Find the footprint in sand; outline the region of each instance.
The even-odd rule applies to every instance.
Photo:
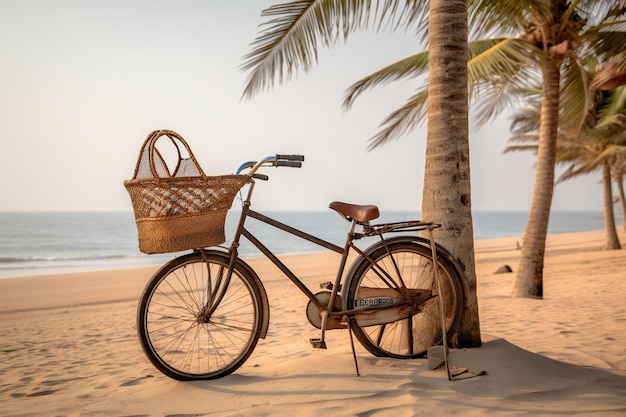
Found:
[[[132,386],[140,384],[142,380],[146,379],[147,378],[151,378],[154,376],[152,375],[146,375],[145,377],[139,378],[134,380],[128,381],[119,385],[121,387]]]
[[[38,391],[27,395],[27,397],[35,397],[48,395],[52,394],[56,392],[56,390],[45,390],[43,391]]]

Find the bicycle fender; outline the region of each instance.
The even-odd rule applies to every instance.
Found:
[[[269,326],[270,315],[269,300],[264,285],[257,274],[246,262],[239,258],[237,258],[236,262],[239,267],[246,270],[253,279],[258,287],[261,295],[263,314],[263,321],[260,333],[260,338],[265,339]],[[209,249],[204,251],[205,253],[220,256],[228,262],[230,259],[230,254],[219,250]]]

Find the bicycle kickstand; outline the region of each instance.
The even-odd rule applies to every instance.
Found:
[[[327,347],[325,341],[325,333],[328,314],[325,310],[321,314],[322,321],[321,326],[321,338],[314,338],[310,339],[313,348],[320,349],[326,349]],[[353,339],[353,336],[350,324],[351,319],[346,316],[342,317],[342,322],[346,323],[348,328],[351,346],[354,361],[356,370],[357,377],[361,376],[360,375],[355,347]]]
[[[448,349],[447,332],[445,320],[445,310],[443,297],[439,297],[440,314],[443,339],[443,350],[444,362],[448,378],[451,382],[452,378],[448,358]],[[438,293],[442,295],[441,280],[438,267],[436,267],[438,258],[437,255],[437,247],[432,232],[433,228],[430,226],[426,229],[428,230],[433,262],[433,273]]]
[[[355,347],[353,339],[353,335],[352,330],[350,324],[352,319],[351,319],[344,317],[344,320],[348,319],[347,320],[347,324],[351,346],[354,362],[355,364],[356,374],[358,378],[360,375],[357,357],[355,349]]]

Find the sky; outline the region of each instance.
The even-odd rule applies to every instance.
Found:
[[[240,68],[264,20],[260,13],[276,0],[120,0],[102,1],[80,0],[0,0],[0,183],[2,187],[0,211],[115,211],[133,209],[122,182],[132,177],[141,143],[153,129],[173,129],[185,138],[208,176],[233,173],[240,163],[278,153],[305,154],[303,168],[269,168],[270,181],[257,185],[253,205],[258,210],[325,210],[331,200],[377,205],[383,210],[420,210],[424,170],[425,126],[378,149],[367,152],[367,140],[376,134],[385,116],[403,104],[419,86],[418,81],[403,81],[377,88],[362,95],[348,112],[340,107],[346,90],[352,83],[386,65],[423,50],[412,34],[369,31],[358,33],[331,49],[320,49],[318,63],[309,73],[299,72],[294,79],[249,99],[241,99],[247,75]],[[535,157],[530,153],[502,153],[510,136],[510,120],[505,115],[478,130],[470,120],[470,151],[473,210],[529,210],[533,186]],[[601,210],[601,189],[599,173],[557,185],[553,201],[553,210]]]

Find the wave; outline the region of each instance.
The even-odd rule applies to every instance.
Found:
[[[131,254],[127,255],[120,254],[108,255],[94,255],[52,256],[0,256],[0,279],[41,275],[52,275],[62,273],[70,273],[111,270],[161,265],[170,260],[168,257],[156,255]]]

